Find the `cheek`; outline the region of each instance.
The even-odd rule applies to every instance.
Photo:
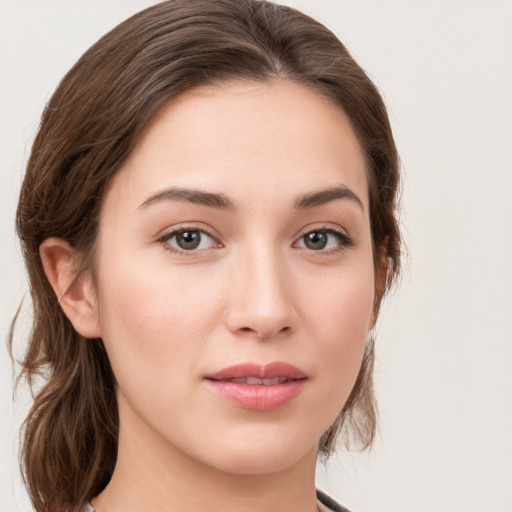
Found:
[[[330,403],[333,419],[343,406],[351,391],[360,369],[367,337],[372,324],[372,316],[374,295],[373,280],[373,273],[369,272],[359,276],[355,275],[330,281],[339,285],[329,284],[309,295],[309,299],[304,306],[308,313],[309,322],[306,327],[309,331],[309,335],[314,341],[321,358],[321,364],[316,369],[317,375],[322,376],[322,392],[326,399],[324,403]]]
[[[325,280],[320,287],[318,283],[304,283],[310,292],[301,294],[304,298],[301,309],[305,312],[304,316],[310,318],[311,326],[323,334],[319,337],[332,343],[337,339],[349,344],[351,340],[356,344],[367,335],[372,325],[372,317],[374,297],[374,288],[373,271],[365,273],[355,274],[348,274],[340,277],[335,276]],[[333,349],[340,346],[335,342]]]
[[[122,375],[136,372],[140,374],[146,373],[156,380],[162,375],[169,377],[170,372],[183,370],[192,371],[199,349],[206,340],[218,315],[216,302],[213,295],[199,280],[190,279],[186,272],[180,271],[171,273],[168,268],[134,264],[125,260],[124,264],[104,266],[100,294],[101,313],[100,318],[105,345],[118,381],[122,380]]]

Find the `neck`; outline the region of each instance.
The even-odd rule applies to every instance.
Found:
[[[298,512],[316,512],[315,476],[316,458],[316,446],[312,448],[292,466],[278,472],[251,474],[230,473],[208,465],[187,455],[156,435],[143,424],[123,428],[121,423],[117,464],[111,480],[103,492],[91,502],[96,512],[139,512],[143,510],[193,512],[208,510],[214,512]]]

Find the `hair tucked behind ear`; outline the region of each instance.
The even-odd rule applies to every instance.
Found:
[[[368,174],[371,226],[376,270],[389,261],[388,286],[397,277],[400,260],[400,238],[395,214],[398,182],[398,158],[384,105],[376,88],[331,31],[310,18],[290,8],[258,0],[175,0],[155,5],[120,24],[85,53],[64,78],[45,109],[26,170],[17,213],[17,227],[29,275],[34,317],[21,373],[31,384],[40,374],[44,379],[25,422],[22,455],[24,479],[37,512],[75,511],[101,491],[111,476],[116,460],[118,421],[115,380],[101,339],[84,339],[76,333],[63,313],[43,271],[38,247],[50,236],[66,240],[82,258],[81,270],[92,267],[100,212],[105,189],[130,153],[147,123],[167,101],[196,86],[232,79],[267,82],[278,77],[304,84],[333,101],[349,118],[365,153]],[[367,344],[363,365],[353,391],[340,416],[322,438],[319,452],[327,454],[333,450],[338,432],[364,447],[372,442],[376,424],[372,386],[373,342]],[[387,288],[385,283],[376,289],[375,313]]]

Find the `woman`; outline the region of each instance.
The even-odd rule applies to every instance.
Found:
[[[385,108],[377,90],[334,35],[318,23],[293,9],[255,0],[175,0],[153,6],[122,23],[87,51],[62,81],[45,110],[31,154],[20,197],[17,222],[30,279],[35,318],[22,372],[30,382],[43,371],[46,379],[24,424],[23,469],[29,493],[37,511],[224,510],[345,510],[315,489],[315,461],[333,452],[337,438],[364,448],[372,443],[376,422],[372,383],[373,343],[371,334],[383,296],[399,272],[400,239],[396,218],[398,159]]]

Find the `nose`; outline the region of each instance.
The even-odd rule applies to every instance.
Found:
[[[230,275],[230,284],[229,305],[226,312],[226,323],[229,330],[240,336],[260,338],[271,338],[290,334],[296,328],[298,317],[294,304],[293,281],[290,277],[286,262],[273,251],[267,250],[240,257]]]

